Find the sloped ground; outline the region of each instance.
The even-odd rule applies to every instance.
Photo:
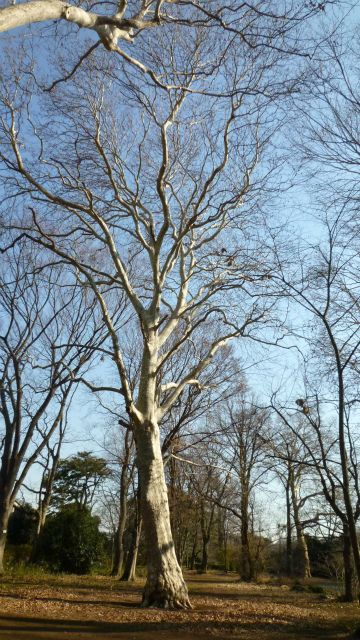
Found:
[[[0,639],[11,638],[15,640],[55,640],[62,638],[92,640],[150,640],[172,638],[176,640],[211,639],[291,640],[297,638],[304,640],[317,639],[338,640],[347,638],[360,623],[360,607],[337,602],[334,598],[310,593],[291,592],[287,586],[249,585],[237,582],[236,576],[187,574],[193,608],[191,611],[165,611],[139,608],[142,582],[129,586],[107,577],[44,576],[40,577],[3,577],[0,587]]]

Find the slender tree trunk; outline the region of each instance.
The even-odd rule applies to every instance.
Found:
[[[202,557],[201,562],[200,569],[202,573],[206,573],[207,572],[208,564],[208,551],[209,539],[207,536],[203,536],[202,547]]]
[[[128,482],[126,476],[127,471],[123,465],[120,482],[120,504],[119,519],[114,541],[114,551],[113,564],[111,574],[113,576],[120,576],[122,571],[124,560],[124,536],[127,518],[127,500]]]
[[[298,498],[298,488],[296,480],[292,473],[290,481],[293,513],[297,539],[297,548],[296,548],[298,560],[297,565],[297,570],[300,576],[304,579],[311,577],[310,563],[307,545],[300,517],[299,503]]]
[[[249,530],[249,515],[248,492],[243,486],[240,508],[241,510],[241,579],[249,582],[254,580],[254,564],[250,547]]]
[[[195,533],[194,535],[192,549],[190,559],[189,568],[190,570],[194,570],[195,566],[197,551],[197,547],[198,529],[196,525]]]
[[[226,531],[225,529],[224,536],[224,568],[226,574],[228,571],[228,536]]]
[[[188,534],[189,533],[186,529],[182,534],[182,536],[179,541],[179,546],[177,551],[176,552],[179,564],[182,566],[184,562],[184,558],[187,546]]]
[[[287,516],[286,525],[286,575],[290,577],[293,573],[292,566],[292,544],[291,507],[290,486],[288,481],[286,484],[286,512]]]
[[[4,555],[6,543],[6,534],[5,532],[4,534],[2,529],[0,532],[0,576],[4,574]]]
[[[112,576],[116,577],[120,576],[123,567],[124,559],[124,535],[126,523],[126,514],[122,509],[120,512],[118,525],[117,529],[115,533],[114,542],[114,548],[113,563],[111,573]]]
[[[346,506],[347,516],[351,515],[350,521],[348,525],[349,536],[351,543],[354,561],[358,582],[360,585],[360,553],[355,520],[351,508],[350,498],[348,501],[349,504]]]
[[[121,577],[121,581],[128,581],[130,582],[136,580],[136,569],[140,538],[142,525],[142,521],[139,513],[138,513],[133,527],[131,541],[129,550],[126,558],[124,570],[123,574]]]
[[[131,562],[129,562],[129,576],[128,580],[133,582],[136,578],[136,570],[138,554],[139,550],[140,540],[142,525],[142,520],[140,519],[137,527],[136,528],[136,535],[134,540],[134,544],[131,556]]]
[[[11,511],[11,507],[7,504],[2,504],[0,507],[0,575],[4,575],[4,555],[6,543],[8,523]]]
[[[39,508],[37,527],[36,536],[34,543],[35,544],[37,540],[40,536],[45,524],[48,510],[50,502],[50,496],[49,494],[49,499],[45,501],[45,499],[39,503]]]
[[[343,525],[343,551],[344,573],[344,600],[347,602],[353,602],[355,598],[353,592],[353,567],[352,563],[351,542],[348,527],[345,522]]]
[[[297,544],[299,552],[300,560],[300,571],[301,575],[304,579],[312,577],[311,576],[310,562],[309,558],[308,549],[302,526],[297,529]]]
[[[142,525],[142,519],[140,511],[141,507],[140,502],[140,488],[139,477],[138,480],[138,484],[135,496],[135,516],[131,534],[130,545],[126,557],[124,570],[120,581],[135,581],[136,577],[136,570]]]
[[[32,563],[36,562],[38,553],[40,540],[43,529],[44,528],[48,512],[51,500],[54,477],[55,478],[56,468],[52,478],[49,480],[48,485],[45,490],[44,497],[42,498],[40,493],[38,505],[38,516],[37,529],[35,537],[32,546],[30,561]]]
[[[3,530],[1,530],[0,535],[0,576],[4,574],[4,555],[6,543],[6,533],[3,533]]]
[[[56,453],[50,451],[50,455],[52,454],[52,466],[46,477],[43,476],[40,489],[38,512],[39,512],[37,530],[37,538],[39,538],[45,524],[51,500],[53,489],[55,479],[60,459],[60,451],[63,439],[64,431],[61,431]]]
[[[224,571],[227,572],[227,540],[225,522],[225,510],[219,508],[218,513],[218,547],[223,559],[224,565]]]
[[[350,490],[350,485],[348,465],[348,458],[345,440],[345,398],[344,375],[340,352],[330,326],[325,318],[323,320],[333,349],[336,361],[338,382],[338,419],[339,447],[342,475],[342,488],[347,521],[347,528],[351,544],[354,563],[358,582],[360,585],[360,551]]]
[[[254,580],[255,576],[254,568],[254,564],[250,547],[249,537],[247,525],[246,521],[245,523],[241,525],[241,559],[242,557],[241,566],[241,579],[245,581],[250,582]]]
[[[126,526],[128,510],[128,495],[129,487],[133,477],[134,470],[134,466],[129,467],[134,442],[132,430],[127,429],[125,434],[124,443],[124,452],[120,476],[119,517],[118,524],[114,540],[114,548],[113,563],[111,575],[117,577],[121,576],[125,557],[124,538]],[[135,497],[136,509],[135,527],[138,519],[138,496]]]
[[[141,497],[141,508],[147,551],[147,579],[143,596],[143,606],[156,606],[164,608],[190,608],[187,587],[177,560],[171,531],[169,507],[160,442],[160,433],[158,425],[150,421],[136,427],[136,441]]]
[[[223,510],[219,507],[217,511],[217,531],[218,543],[218,547],[220,551],[223,550],[224,544],[224,521]]]

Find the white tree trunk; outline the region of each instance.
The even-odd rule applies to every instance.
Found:
[[[141,507],[145,537],[147,545],[147,579],[143,596],[143,606],[155,606],[165,608],[187,608],[191,606],[188,597],[187,587],[177,560],[171,531],[167,489],[165,479],[160,442],[160,434],[158,425],[149,422],[136,428],[136,439],[140,485],[141,487]]]

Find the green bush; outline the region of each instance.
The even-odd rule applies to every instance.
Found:
[[[99,530],[99,518],[92,516],[87,508],[73,504],[65,506],[58,512],[49,516],[46,521],[39,545],[37,558],[41,561],[45,561],[50,569],[67,573],[84,574],[89,574],[93,566],[103,558],[105,551],[105,536]]]
[[[308,585],[308,589],[311,593],[320,594],[325,594],[325,589],[320,585],[310,585],[312,584]]]
[[[31,545],[35,537],[38,517],[37,512],[32,506],[26,503],[16,506],[9,520],[7,534],[7,543],[11,545]]]
[[[306,586],[305,586],[300,582],[296,580],[293,584],[291,588],[291,591],[299,592],[303,592],[306,591]]]
[[[5,551],[5,558],[4,556],[6,566],[12,569],[18,566],[26,566],[29,562],[31,556],[32,548],[31,544],[15,544],[11,545],[7,544]]]

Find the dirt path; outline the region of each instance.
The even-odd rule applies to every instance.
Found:
[[[218,575],[198,576],[188,575],[188,583],[194,608],[190,611],[161,611],[154,609],[142,609],[139,605],[141,593],[141,583],[130,587],[108,578],[49,577],[35,578],[8,578],[3,580],[0,586],[0,640],[8,638],[15,640],[58,640],[67,638],[71,640],[164,640],[170,638],[177,640],[210,639],[239,640],[291,640],[297,638],[304,640],[345,640],[360,622],[360,612],[358,606],[341,604],[336,601],[314,593],[294,593],[286,586],[246,585],[237,582],[236,578]]]

